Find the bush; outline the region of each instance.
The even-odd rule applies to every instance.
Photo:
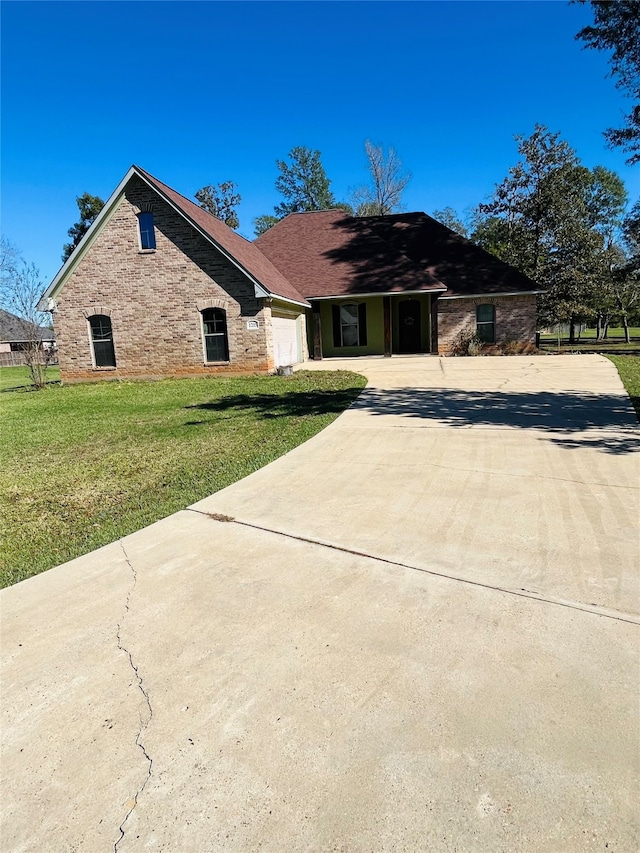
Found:
[[[482,349],[482,342],[476,332],[468,328],[460,330],[453,340],[450,351],[450,355],[457,356],[474,356],[479,355]]]

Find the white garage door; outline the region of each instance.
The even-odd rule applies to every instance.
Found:
[[[295,317],[272,316],[275,367],[290,365],[299,362],[298,329],[297,322]]]

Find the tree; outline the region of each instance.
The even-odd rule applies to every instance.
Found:
[[[284,201],[275,207],[275,214],[279,219],[291,213],[330,209],[335,206],[335,200],[329,188],[331,182],[327,177],[321,161],[321,151],[299,146],[293,148],[289,153],[290,162],[276,160],[280,175],[275,182],[276,189],[283,197]]]
[[[369,216],[386,215],[400,209],[402,193],[411,179],[411,173],[403,172],[402,165],[393,148],[389,148],[386,155],[382,146],[377,146],[367,139],[365,143],[365,149],[370,175],[370,183],[355,190],[353,194],[353,206],[356,216]]]
[[[298,145],[289,152],[289,162],[279,160],[275,161],[280,174],[275,183],[276,190],[282,195],[283,201],[275,207],[273,216],[268,214],[255,218],[254,223],[256,237],[262,234],[290,213],[294,213],[346,207],[336,202],[329,188],[331,182],[327,177],[321,161],[321,154],[319,150],[314,150]]]
[[[622,225],[623,239],[623,244],[626,250],[625,259],[613,272],[612,281],[612,293],[616,308],[620,316],[625,333],[625,339],[628,344],[630,340],[629,327],[629,317],[640,308],[640,201],[637,201],[624,220]]]
[[[257,237],[264,233],[280,221],[280,218],[276,216],[267,214],[258,217],[254,219],[255,236]]]
[[[241,203],[241,197],[234,182],[226,181],[215,185],[208,185],[203,187],[195,193],[195,197],[202,208],[226,224],[233,229],[238,229],[240,222],[235,208]]]
[[[590,170],[581,165],[573,149],[555,133],[538,124],[533,133],[529,138],[517,137],[520,160],[496,189],[492,201],[480,205],[474,225],[473,239],[541,284],[547,290],[540,301],[541,320],[546,323],[569,322],[570,340],[574,340],[576,323],[604,312],[607,283],[610,279],[610,258],[608,254],[626,202],[624,184],[616,174],[600,166]]]
[[[535,280],[541,276],[549,247],[552,227],[550,219],[563,204],[563,194],[569,169],[577,164],[577,156],[567,143],[561,140],[559,133],[551,133],[545,126],[537,124],[531,137],[515,136],[521,160],[510,169],[507,177],[497,186],[492,200],[487,204],[479,204],[480,213],[499,218],[505,227],[505,236],[502,259],[515,266]]]
[[[448,206],[443,209],[433,211],[432,216],[437,220],[461,236],[468,237],[468,229],[459,217],[456,211],[452,208]]]
[[[24,337],[22,343],[25,360],[29,368],[34,387],[40,389],[46,385],[46,370],[55,352],[54,348],[44,347],[42,340],[42,327],[49,323],[50,319],[46,313],[37,309],[44,287],[39,272],[33,263],[29,264],[20,257],[19,249],[3,237],[0,242],[0,302],[3,308],[20,319]]]
[[[610,76],[617,78],[615,86],[636,101],[630,113],[625,119],[625,126],[606,130],[605,135],[611,145],[621,147],[630,154],[627,162],[632,165],[640,161],[640,0],[591,0],[591,7],[594,18],[593,24],[585,27],[577,33],[576,38],[583,41],[586,47],[598,50],[613,51],[610,60],[611,69]],[[575,0],[583,4],[587,0]]]
[[[100,197],[91,195],[85,192],[80,196],[75,199],[80,213],[80,219],[68,230],[68,234],[71,239],[71,243],[65,244],[63,248],[62,261],[66,261],[80,242],[104,206],[105,202]]]

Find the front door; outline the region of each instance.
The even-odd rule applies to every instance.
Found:
[[[399,353],[416,353],[421,351],[421,304],[419,300],[415,299],[410,299],[399,302],[398,308],[399,326]]]

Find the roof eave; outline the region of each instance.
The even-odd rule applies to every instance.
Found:
[[[458,295],[454,295],[439,297],[442,299],[448,300],[459,299],[475,299],[480,298],[503,297],[534,295],[542,294],[546,292],[544,289],[538,289],[534,290],[527,290],[503,292],[497,291],[486,291],[479,293],[474,293]]]
[[[326,296],[311,296],[307,297],[309,301],[322,301],[336,299],[374,297],[395,296],[440,293],[446,292],[446,287],[440,288],[421,289],[409,290],[404,290],[368,292],[361,293],[357,292],[350,292],[342,293]]]

